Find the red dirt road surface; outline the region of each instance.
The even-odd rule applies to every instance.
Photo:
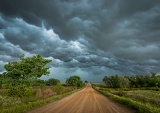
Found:
[[[99,93],[92,88],[90,84],[88,84],[84,89],[69,96],[62,99],[48,104],[44,106],[34,110],[28,113],[134,113],[134,111],[130,109],[125,107],[122,105],[112,101]]]

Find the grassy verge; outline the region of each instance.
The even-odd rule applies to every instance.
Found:
[[[160,108],[151,106],[150,104],[146,104],[138,101],[133,100],[129,98],[124,97],[112,94],[106,91],[99,90],[94,87],[93,86],[94,89],[106,96],[124,105],[128,107],[137,111],[137,113],[160,113]]]
[[[53,96],[45,99],[34,101],[36,102],[31,102],[27,104],[22,104],[18,106],[12,107],[6,109],[2,109],[1,108],[0,113],[24,113],[31,110],[35,108],[51,102],[58,100],[64,97],[74,93],[82,89],[77,89],[79,90],[75,90],[64,94]]]

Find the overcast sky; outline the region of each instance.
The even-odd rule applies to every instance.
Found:
[[[49,64],[53,67],[50,70],[51,74],[47,77],[42,77],[42,79],[55,78],[65,81],[68,76],[75,75],[79,75],[83,80],[94,81],[101,81],[105,75],[113,75],[117,74],[121,75],[148,74],[152,72],[160,73],[160,0],[0,0],[0,72],[5,72],[4,65],[10,61],[18,60],[18,55],[23,54],[27,57],[37,54],[41,54],[45,58],[54,60]]]

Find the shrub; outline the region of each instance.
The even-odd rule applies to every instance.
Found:
[[[6,108],[19,105],[21,104],[21,101],[17,99],[12,97],[2,96],[0,94],[0,108],[3,108],[1,107]]]
[[[57,79],[51,78],[47,81],[46,80],[46,85],[47,85],[51,86],[59,84],[61,82]]]
[[[120,96],[124,96],[128,94],[127,93],[121,89],[120,89],[117,94]]]
[[[57,94],[61,94],[64,93],[64,89],[62,85],[58,84],[58,85],[53,87],[53,89]]]
[[[20,86],[11,86],[7,89],[4,91],[4,94],[8,96],[22,97],[29,96],[33,94],[34,90],[33,91],[32,87],[28,87],[25,85],[20,85],[22,86],[18,85]]]

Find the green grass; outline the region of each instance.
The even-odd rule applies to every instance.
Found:
[[[128,94],[141,95],[143,95],[149,98],[153,98],[160,99],[160,91],[146,90],[135,90],[131,91],[128,91]]]
[[[146,90],[136,90],[132,91],[127,91],[127,97],[131,98],[137,101],[142,101],[140,102],[151,104],[153,106],[160,107],[160,91]]]
[[[127,92],[128,92],[130,91],[125,91],[117,89],[102,88],[92,87],[94,88],[99,92],[108,97],[122,104],[123,104],[128,107],[133,109],[136,110],[137,113],[160,113],[160,108],[156,106],[153,105],[155,104],[147,103],[146,103],[137,99],[134,99],[128,96],[127,97]],[[153,94],[151,93],[155,94],[154,93],[152,91],[150,92],[146,95],[150,96]],[[147,93],[145,93],[140,91],[137,93],[145,94]],[[158,94],[158,92],[155,93],[156,94],[157,94],[155,97],[159,96],[158,95]],[[119,96],[119,94],[120,93],[123,95]]]
[[[106,87],[106,85],[102,82],[93,82],[90,84],[94,84],[96,86],[102,87]]]
[[[143,103],[150,104],[151,106],[160,107],[160,91],[150,90],[141,90],[138,88],[137,90],[133,89],[135,90],[123,89],[118,88],[120,89],[105,88],[99,88],[99,90],[106,91],[107,91],[113,94],[117,95],[122,96],[133,99],[133,100],[142,102]]]
[[[59,82],[63,85],[67,85],[66,82]]]

